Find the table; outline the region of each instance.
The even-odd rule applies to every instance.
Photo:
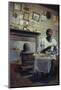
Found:
[[[52,55],[40,54],[34,54],[35,61],[34,62],[34,72],[38,72],[49,73],[51,68],[51,62],[52,60],[56,60],[56,55]]]

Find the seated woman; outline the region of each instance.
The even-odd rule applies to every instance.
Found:
[[[23,58],[24,54],[25,53],[30,51],[30,47],[29,43],[24,43],[23,48],[23,49],[20,54],[22,60],[22,64],[24,64],[24,56]]]

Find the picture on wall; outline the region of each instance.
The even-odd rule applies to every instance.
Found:
[[[13,6],[14,10],[16,10],[21,11],[22,7],[23,6],[19,3],[12,3],[14,4],[14,8]]]
[[[24,13],[23,19],[28,21],[29,19],[29,13],[25,12]]]
[[[28,30],[28,26],[29,22],[30,21],[24,20],[23,25],[23,30],[27,30],[26,31]]]
[[[40,14],[39,14],[35,12],[33,12],[32,17],[32,19],[38,22],[40,18]]]

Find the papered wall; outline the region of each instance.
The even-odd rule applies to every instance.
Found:
[[[23,48],[24,43],[28,43],[31,51],[34,52],[36,51],[36,42],[35,38],[31,37],[27,37],[19,36],[11,35],[10,38],[10,49],[15,48],[20,52],[24,49]]]
[[[23,49],[23,47],[24,43],[28,43],[30,48],[30,52],[32,52],[32,53],[36,51],[36,42],[35,37],[26,37],[13,35],[10,35],[10,39],[9,48],[10,46],[9,58],[10,62],[13,62],[17,60],[21,60],[20,54]]]

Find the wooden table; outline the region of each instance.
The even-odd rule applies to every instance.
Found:
[[[34,72],[38,71],[41,72],[47,73],[50,72],[51,66],[51,65],[52,60],[54,64],[52,65],[56,64],[55,65],[57,64],[58,66],[57,60],[58,62],[57,56],[55,55],[51,55],[45,54],[39,53],[41,54],[34,54],[34,59],[35,57],[34,61],[35,59],[34,64]]]

